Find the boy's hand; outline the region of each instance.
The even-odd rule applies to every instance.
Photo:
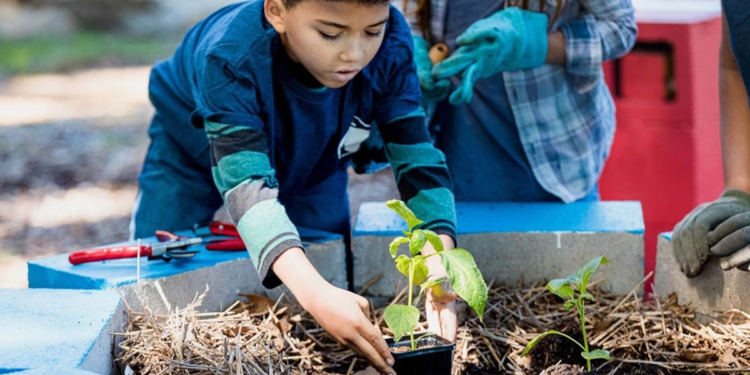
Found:
[[[309,261],[301,248],[292,248],[279,255],[272,265],[272,269],[290,290],[305,310],[309,312],[313,317],[333,338],[349,347],[367,360],[382,374],[395,374],[394,370],[390,367],[394,362],[393,356],[381,334],[369,320],[369,303],[365,298],[334,286],[321,277]]]
[[[361,296],[328,284],[329,287],[322,288],[313,299],[312,303],[306,309],[316,320],[333,338],[352,349],[365,359],[382,374],[395,374],[394,370],[390,367],[394,362],[391,352],[381,334],[370,321],[369,310],[369,302]]]
[[[429,330],[438,334],[442,337],[451,341],[455,341],[457,332],[456,294],[450,286],[450,282],[447,278],[447,273],[441,262],[437,255],[427,258],[426,263],[429,269],[429,273],[428,280],[433,280],[445,277],[446,281],[442,284],[431,287],[425,293],[425,313],[427,318]],[[446,235],[440,235],[445,250],[451,249],[455,247],[454,243],[451,237]],[[427,243],[423,251],[423,255],[428,255],[435,252],[433,248]]]

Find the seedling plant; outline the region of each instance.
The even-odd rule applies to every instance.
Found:
[[[399,272],[408,278],[408,305],[395,304],[386,308],[384,314],[385,322],[394,334],[394,342],[398,342],[405,334],[409,334],[411,349],[416,350],[416,344],[418,340],[414,339],[414,329],[419,321],[420,313],[416,306],[427,289],[445,283],[445,278],[427,280],[429,271],[426,261],[429,257],[438,256],[446,270],[449,283],[458,296],[465,300],[470,307],[476,312],[481,322],[488,296],[488,290],[483,277],[472,256],[468,251],[458,248],[446,250],[439,236],[433,231],[415,228],[423,222],[400,200],[389,200],[386,205],[394,211],[406,222],[408,230],[403,231],[404,235],[393,240],[389,247],[390,253]],[[425,256],[420,254],[426,243],[430,243],[436,252]],[[410,256],[404,255],[397,255],[398,249],[401,244],[408,244]],[[414,298],[414,289],[417,284],[420,288],[418,295]]]
[[[591,360],[598,359],[611,360],[609,351],[601,349],[589,351],[587,335],[585,324],[585,311],[584,300],[596,301],[590,293],[586,292],[591,277],[596,271],[600,264],[606,264],[610,262],[606,257],[600,256],[591,260],[579,270],[564,279],[557,279],[550,281],[547,285],[547,289],[554,294],[565,300],[564,306],[567,311],[574,307],[577,309],[582,330],[583,344],[563,333],[555,330],[549,330],[541,334],[529,342],[521,354],[521,357],[525,356],[541,339],[548,335],[554,334],[562,336],[572,341],[584,351],[580,354],[586,359],[588,372],[591,372]],[[578,296],[575,295],[577,290]]]

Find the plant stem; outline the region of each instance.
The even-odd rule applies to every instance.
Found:
[[[585,327],[585,314],[584,299],[580,298],[577,305],[578,308],[581,325],[583,340],[585,353],[589,353],[589,349],[586,330]],[[587,358],[587,368],[590,373],[591,370],[591,360]]]
[[[564,337],[567,338],[580,347],[580,348],[585,350],[583,346],[580,343],[570,336],[565,334],[564,333],[555,331],[553,334],[556,334]]]
[[[414,265],[414,258],[410,259],[409,273],[409,277],[408,300],[408,305],[412,307],[413,297],[413,287]],[[410,340],[412,351],[416,350],[416,343],[414,339],[414,335],[413,334],[414,328],[412,327],[409,332],[410,334]]]

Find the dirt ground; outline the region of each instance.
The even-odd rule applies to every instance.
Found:
[[[87,70],[70,73],[11,77],[0,80],[0,211],[0,288],[25,288],[27,284],[26,260],[127,240],[132,205],[137,191],[136,179],[148,145],[147,129],[152,110],[147,98],[148,66],[132,67]],[[349,190],[353,216],[362,201],[381,201],[398,196],[390,169],[373,175],[358,176],[351,173]]]

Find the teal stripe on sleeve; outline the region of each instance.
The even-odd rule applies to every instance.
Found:
[[[233,133],[239,131],[247,130],[247,127],[237,126],[219,123],[207,121],[204,121],[204,128],[206,132],[209,139],[219,138],[218,137],[231,135]]]
[[[229,191],[243,182],[264,179],[269,187],[276,187],[275,177],[274,179],[275,171],[271,166],[267,155],[259,152],[249,151],[243,151],[228,155],[220,159],[217,166],[212,168],[212,172],[216,185],[223,197]]]
[[[397,183],[403,174],[412,169],[422,167],[430,166],[445,165],[445,157],[442,152],[429,143],[421,143],[405,145],[391,143],[386,146],[388,159],[392,167]]]
[[[237,224],[237,228],[246,246],[255,267],[260,271],[270,250],[282,242],[289,240],[293,240],[299,243],[299,235],[296,228],[287,215],[284,207],[275,199],[269,199],[264,201],[259,202],[250,208],[242,217]]]
[[[420,106],[419,108],[405,115],[395,117],[387,122],[387,124],[390,124],[395,122],[401,120],[414,117],[425,117],[426,115],[424,111]]]
[[[454,196],[450,189],[443,187],[438,188],[421,190],[411,199],[406,204],[415,214],[419,218],[425,222],[421,225],[421,229],[430,229],[436,227],[451,227],[455,232],[456,224],[456,216],[454,200]]]

